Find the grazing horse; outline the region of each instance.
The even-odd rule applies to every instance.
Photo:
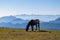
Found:
[[[33,32],[34,30],[33,29],[35,24],[36,28],[37,31],[37,27],[40,32],[40,25],[39,21],[40,23],[39,19],[35,19],[34,21],[32,18],[32,21],[31,19],[27,25],[26,30],[27,32],[29,28],[30,25],[32,29]]]

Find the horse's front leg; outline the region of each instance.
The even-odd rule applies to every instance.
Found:
[[[26,30],[27,32],[28,30],[30,25],[27,25]]]

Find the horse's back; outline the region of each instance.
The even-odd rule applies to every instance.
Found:
[[[33,18],[30,22],[31,25],[34,25],[39,24],[39,19],[35,19],[34,21]]]

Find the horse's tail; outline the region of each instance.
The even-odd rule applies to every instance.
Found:
[[[26,31],[28,31],[30,24],[30,22],[29,22],[26,27]]]

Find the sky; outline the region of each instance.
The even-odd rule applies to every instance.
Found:
[[[0,17],[5,16],[12,15],[16,15],[27,14],[31,15],[29,14],[42,15],[60,15],[60,0],[0,0]]]

